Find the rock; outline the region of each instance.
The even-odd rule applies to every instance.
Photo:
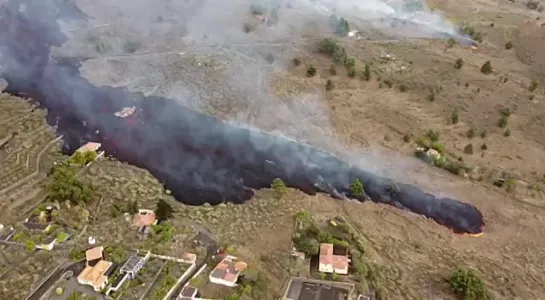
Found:
[[[171,194],[171,191],[168,189],[166,189],[165,192],[168,196],[169,195]]]
[[[437,150],[433,149],[429,149],[428,151],[427,149],[426,155],[431,158],[435,160],[438,160],[441,156],[439,152]]]
[[[203,207],[210,207],[211,206],[210,203],[205,203],[204,202]]]
[[[217,206],[222,207],[227,207],[227,204],[223,202],[224,203],[221,203]]]

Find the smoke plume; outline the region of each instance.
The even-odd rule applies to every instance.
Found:
[[[74,4],[65,1],[11,0],[0,7],[0,76],[9,80],[8,92],[28,95],[48,108],[48,121],[57,126],[57,131],[65,136],[66,149],[73,149],[87,140],[99,140],[109,154],[147,169],[162,181],[180,201],[195,205],[228,201],[240,203],[252,198],[253,190],[269,186],[273,178],[280,178],[289,186],[311,194],[323,192],[338,198],[348,197],[385,203],[429,217],[459,233],[480,233],[484,224],[482,215],[474,206],[449,198],[436,197],[414,186],[397,182],[351,165],[331,153],[294,141],[312,133],[320,137],[309,142],[331,149],[327,112],[319,103],[320,93],[302,94],[288,104],[281,104],[269,88],[270,76],[285,63],[299,43],[312,42],[303,34],[307,28],[332,31],[327,21],[333,13],[351,19],[363,35],[365,28],[385,28],[388,20],[411,28],[412,36],[431,38],[448,36],[464,38],[438,15],[426,12],[423,6],[416,14],[403,5],[368,0],[362,6],[355,1],[194,1],[93,1]],[[348,185],[358,178],[365,187],[366,195],[352,195]],[[126,118],[119,118],[114,113],[128,106],[136,106],[136,113]],[[203,113],[210,106],[229,117],[222,121]],[[263,132],[252,125],[271,130],[279,130],[292,138]],[[403,30],[393,30],[398,34],[407,36]]]

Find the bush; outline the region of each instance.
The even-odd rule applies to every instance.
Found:
[[[330,91],[334,88],[334,84],[332,80],[328,79],[326,82],[326,91]]]
[[[469,154],[473,154],[473,145],[470,143],[465,146],[463,151],[465,152],[463,153]]]
[[[326,38],[319,43],[318,47],[320,52],[326,53],[337,63],[345,63],[347,56],[346,52],[344,48],[338,45],[336,41],[330,38]]]
[[[172,216],[173,210],[172,206],[169,204],[163,199],[159,199],[159,200],[156,207],[155,212],[157,219],[159,222],[164,221],[168,219]]]
[[[365,192],[364,191],[364,187],[360,180],[357,178],[350,184],[349,188],[352,195],[352,196],[359,197],[363,196]]]
[[[510,41],[505,44],[505,49],[508,50],[512,49],[513,47],[513,43]]]
[[[153,229],[157,237],[156,240],[160,243],[164,243],[170,241],[174,235],[174,227],[168,223],[167,222],[163,222],[161,223],[153,226]]]
[[[462,59],[460,58],[459,58],[455,61],[454,68],[457,69],[461,69],[464,63]]]
[[[351,67],[350,69],[349,67],[348,74],[347,72],[348,77],[353,78],[356,76],[357,72],[355,68],[356,67]]]
[[[28,252],[33,252],[36,248],[36,247],[35,243],[31,240],[27,240],[24,242],[25,250]]]
[[[293,60],[293,64],[296,66],[298,66],[302,63],[300,59],[298,58],[294,58]]]
[[[511,133],[510,129],[506,129],[504,133],[505,138],[506,137],[508,137],[512,134]]]
[[[454,271],[449,280],[450,286],[453,291],[459,300],[486,300],[490,298],[486,287],[484,283],[474,271],[470,269],[460,268]]]
[[[437,151],[441,154],[444,154],[445,150],[445,146],[441,143],[437,142],[433,142],[435,143],[432,143],[431,148]]]
[[[307,72],[306,72],[308,77],[312,77],[315,76],[317,71],[315,67],[311,65],[312,66],[308,67]]]
[[[412,135],[413,134],[408,133],[403,136],[403,140],[405,143],[409,143],[411,141]]]
[[[84,204],[89,202],[92,198],[92,191],[90,187],[77,179],[77,173],[67,163],[60,163],[54,167],[51,177],[52,179],[48,186],[48,198],[55,201],[63,201],[68,200],[74,204]]]
[[[454,108],[451,114],[451,123],[453,124],[457,124],[459,122],[459,118],[458,109]]]
[[[350,57],[347,57],[344,62],[344,64],[347,68],[351,69],[349,68],[354,68],[356,63],[354,59]]]
[[[439,141],[440,136],[439,132],[431,129],[427,132],[426,136],[433,142],[435,142]]]
[[[330,75],[334,75],[333,76],[337,74],[336,69],[334,65],[331,65],[329,69],[329,70]]]
[[[280,199],[286,194],[287,190],[287,188],[284,182],[279,178],[275,178],[272,182],[271,184],[271,188],[273,189],[274,196],[276,199]]]
[[[474,40],[480,43],[482,43],[483,39],[482,38],[482,34],[474,29],[474,28],[470,26],[466,26],[461,29],[461,31],[466,34],[467,34]]]
[[[362,74],[362,79],[366,81],[369,81],[371,78],[371,74],[370,67],[367,63],[365,66],[364,72]]]
[[[80,260],[85,258],[85,251],[83,250],[72,249],[69,253],[69,258],[74,262],[76,262]]]
[[[466,136],[471,139],[475,137],[476,133],[476,128],[474,127],[472,127],[467,131]]]
[[[57,233],[56,238],[58,243],[62,243],[66,241],[69,237],[70,236],[66,233],[61,231]]]
[[[526,3],[526,7],[531,10],[538,10],[539,8],[539,6],[540,2],[536,0],[530,0]]]
[[[504,115],[503,114],[498,122],[498,126],[502,128],[505,128],[507,126],[508,120],[508,116]]]
[[[134,53],[141,47],[141,43],[137,41],[127,41],[123,46],[123,48],[124,52],[129,53]]]
[[[393,86],[393,82],[389,80],[385,80],[382,82],[390,88]]]
[[[486,138],[487,134],[487,130],[485,129],[486,130],[482,130],[480,134],[481,138]]]
[[[64,289],[61,287],[57,287],[55,290],[55,294],[59,296],[60,296],[64,293]]]
[[[402,92],[406,92],[408,89],[408,87],[406,85],[402,84],[399,86],[399,90]]]
[[[490,61],[487,61],[482,65],[481,70],[482,73],[487,75],[492,73],[493,71],[493,69]]]

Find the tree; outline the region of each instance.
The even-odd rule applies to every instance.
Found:
[[[452,290],[456,295],[458,299],[463,300],[485,300],[489,299],[489,294],[486,287],[484,283],[473,270],[464,268],[459,268],[454,271],[449,280],[450,285]]]
[[[334,84],[332,80],[330,79],[329,78],[326,82],[326,91],[330,91],[334,88]]]
[[[287,191],[287,188],[284,182],[279,178],[275,178],[272,183],[271,186],[272,190],[273,188],[274,197],[278,199],[281,199]]]
[[[75,171],[66,163],[59,163],[53,170],[52,179],[48,187],[48,197],[52,200],[61,201],[68,200],[75,204],[88,203],[92,198],[92,191],[90,187],[79,180]]]
[[[85,158],[84,154],[80,151],[75,151],[70,158],[69,161],[71,164],[84,165],[85,163]]]
[[[311,66],[308,67],[307,71],[307,75],[308,77],[312,77],[316,75],[316,71],[317,71],[315,67],[311,65]]]
[[[164,243],[172,239],[172,238],[174,234],[174,227],[168,223],[164,222],[153,226],[154,231],[157,237],[157,241],[161,243]]]
[[[164,221],[168,219],[172,216],[173,209],[171,205],[170,205],[163,199],[159,199],[155,212],[157,219],[159,222]]]
[[[349,188],[352,195],[352,196],[359,197],[363,196],[364,194],[364,187],[360,180],[357,178],[350,184]]]
[[[84,152],[83,156],[85,164],[85,165],[93,161],[97,158],[98,155],[97,154],[95,151],[88,151]]]
[[[305,253],[309,255],[317,255],[319,252],[319,243],[316,239],[312,238],[302,235],[299,234],[294,237],[294,241],[296,248],[300,251]]]
[[[486,61],[482,66],[481,68],[481,72],[484,74],[491,74],[493,71],[493,69],[490,61]]]
[[[116,246],[109,246],[111,247],[107,247],[105,252],[108,254],[109,259],[118,264],[122,264],[128,257],[128,253],[122,247]]]

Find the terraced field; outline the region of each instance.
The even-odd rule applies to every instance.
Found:
[[[51,157],[59,153],[59,143],[60,139],[56,137],[51,127],[46,123],[45,112],[30,102],[7,94],[0,94],[0,207],[2,219],[17,215],[25,211],[24,206],[31,206],[43,196],[39,183],[45,178],[46,172],[52,161]],[[17,213],[14,209],[18,209]]]

